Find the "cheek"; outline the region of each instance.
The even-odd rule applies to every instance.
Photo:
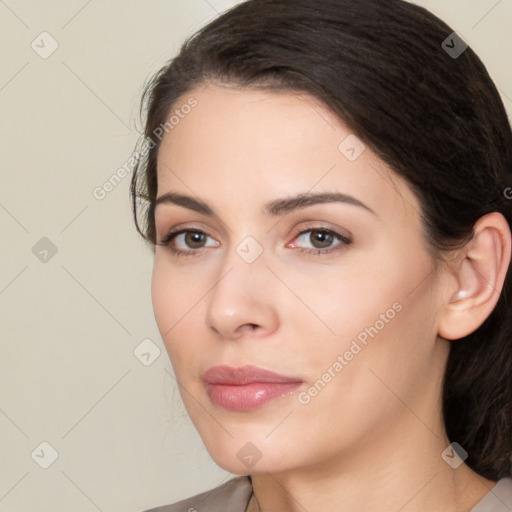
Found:
[[[163,251],[156,253],[154,260],[151,287],[151,293],[153,306],[157,321],[168,328],[186,313],[193,305],[199,301],[203,292],[203,286],[200,284],[205,281],[202,277],[198,277],[196,272],[185,270],[172,263],[168,255]]]
[[[428,277],[432,269],[429,257],[419,252],[406,257],[416,257],[414,267],[407,263],[406,258],[397,254],[380,266],[374,265],[368,273],[356,272],[347,275],[343,285],[330,287],[325,293],[331,300],[330,304],[319,298],[326,306],[324,319],[336,333],[333,344],[322,354],[312,354],[317,363],[322,360],[320,367],[329,368],[342,355],[342,368],[336,380],[339,386],[343,383],[344,391],[350,391],[346,399],[351,401],[350,396],[373,403],[373,396],[383,385],[370,370],[371,369],[393,388],[401,389],[404,394],[408,392],[415,375],[420,375],[431,361],[436,331],[434,284]]]
[[[381,314],[393,318],[396,312],[392,305],[403,300],[404,292],[407,288],[403,274],[396,275],[391,271],[386,274],[376,267],[376,261],[363,263],[357,266],[346,266],[335,272],[314,275],[308,274],[289,276],[287,280],[304,305],[294,299],[283,305],[289,312],[289,321],[297,322],[309,326],[309,331],[315,330],[324,337],[327,344],[342,343],[380,320]],[[306,311],[304,304],[309,308],[310,312]]]
[[[176,374],[183,379],[182,368],[191,368],[197,358],[198,350],[197,340],[203,339],[200,332],[204,325],[204,297],[210,287],[208,280],[194,273],[181,270],[167,261],[165,254],[156,254],[154,262],[151,286],[151,296],[155,319],[162,339]]]
[[[310,318],[309,331],[315,330],[319,336],[323,334],[323,352],[308,346],[314,365],[330,363],[348,350],[347,358],[362,360],[372,356],[376,357],[381,346],[383,350],[400,350],[402,354],[414,348],[411,342],[412,336],[434,337],[436,333],[431,329],[435,322],[432,316],[432,305],[429,300],[431,282],[426,278],[431,270],[431,263],[428,256],[421,251],[413,251],[414,254],[395,251],[384,251],[376,258],[374,253],[371,260],[359,259],[358,264],[349,266],[320,280],[312,287],[307,278],[301,277],[295,289],[304,294],[309,285],[310,293],[305,296],[310,307],[323,322]],[[304,332],[305,325],[296,308],[295,312],[290,311],[290,317],[304,325],[300,330]],[[416,261],[412,268],[410,260]]]
[[[174,283],[171,287],[169,277],[165,270],[163,265],[159,262],[156,256],[153,270],[151,288],[151,295],[153,308],[156,321],[162,337],[165,342],[166,334],[173,326],[177,319],[177,312],[179,287]]]
[[[165,255],[156,254],[154,262],[151,286],[151,296],[155,319],[164,342],[167,347],[170,341],[180,329],[190,315],[194,314],[193,306],[198,300],[197,294],[191,295],[190,290],[194,289],[186,275],[178,271],[165,261]]]

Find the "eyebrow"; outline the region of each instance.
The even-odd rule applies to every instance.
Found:
[[[265,205],[263,211],[270,216],[277,216],[286,214],[292,211],[306,208],[317,204],[334,203],[344,203],[359,207],[377,215],[372,209],[362,202],[354,197],[343,193],[303,193],[289,198],[277,199],[271,201]],[[204,202],[191,196],[170,192],[162,195],[155,200],[154,206],[155,210],[159,204],[174,204],[194,211],[207,216],[215,216],[214,210]]]

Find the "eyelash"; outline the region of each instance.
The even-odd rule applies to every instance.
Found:
[[[326,249],[310,248],[299,248],[297,249],[308,255],[324,255],[339,250],[352,243],[352,239],[331,229],[320,226],[318,227],[311,227],[298,232],[295,234],[293,240],[308,232],[316,231],[328,234],[342,242]],[[157,245],[166,246],[174,255],[181,256],[197,256],[201,254],[204,248],[200,249],[192,249],[188,250],[178,249],[170,243],[179,235],[185,233],[198,233],[208,237],[209,235],[204,231],[200,229],[180,229],[168,233],[166,237],[157,243]]]
[[[181,256],[198,256],[203,251],[200,249],[196,249],[186,250],[178,249],[170,243],[179,235],[185,233],[199,233],[206,236],[210,236],[204,231],[199,229],[179,229],[181,230],[170,231],[164,239],[157,243],[157,245],[166,246],[174,255]]]

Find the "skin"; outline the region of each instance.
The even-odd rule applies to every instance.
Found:
[[[165,201],[156,207],[157,242],[163,240],[171,229],[200,229],[208,234],[191,247],[181,235],[170,246],[195,252],[188,256],[174,254],[169,246],[157,245],[154,262],[152,296],[155,318],[172,363],[188,413],[213,459],[224,469],[237,474],[251,474],[255,496],[248,510],[321,511],[467,511],[496,483],[473,473],[465,463],[453,470],[440,456],[449,444],[441,414],[442,379],[451,341],[476,329],[495,307],[510,259],[510,231],[502,216],[495,213],[480,218],[473,241],[437,265],[423,235],[417,199],[405,182],[367,147],[355,161],[349,161],[337,147],[352,131],[313,97],[292,92],[265,92],[211,84],[193,90],[177,102],[177,107],[193,96],[199,104],[163,137],[158,157],[158,198],[171,191],[205,202],[215,214],[209,215]],[[250,412],[226,411],[210,402],[201,374],[218,364],[257,366],[304,381],[298,390]],[[307,405],[298,400],[350,346],[357,335],[377,322],[396,302],[402,307]],[[342,202],[317,204],[273,216],[263,212],[266,203],[300,194],[334,192],[352,195],[372,210]],[[311,231],[298,237],[299,230],[328,228],[352,239],[348,246],[333,236],[330,253],[307,253],[318,242]],[[264,252],[249,264],[235,250],[248,235],[254,238]],[[236,454],[250,441],[262,456],[250,469]]]

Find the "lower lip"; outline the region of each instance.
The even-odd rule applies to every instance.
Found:
[[[264,405],[274,399],[288,395],[298,388],[303,383],[299,382],[275,383],[267,383],[257,382],[244,385],[208,384],[207,391],[210,398],[213,403],[227,410],[240,411],[246,411],[256,409]]]

